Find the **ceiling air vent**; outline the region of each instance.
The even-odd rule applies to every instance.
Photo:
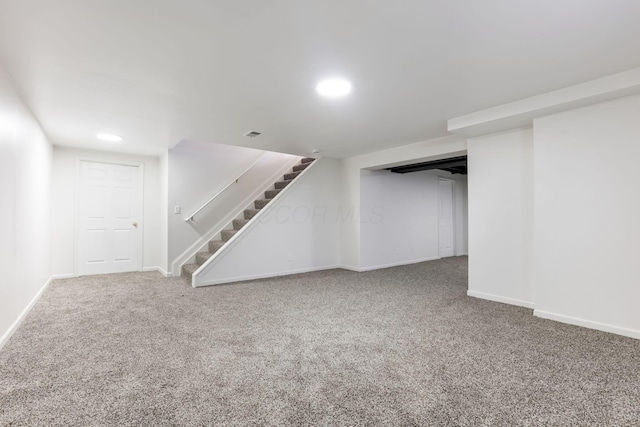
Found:
[[[261,133],[261,132],[254,131],[250,131],[246,133],[243,135],[252,138],[256,137],[262,134]]]

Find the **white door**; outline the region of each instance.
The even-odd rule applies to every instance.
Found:
[[[142,210],[141,167],[81,161],[79,167],[79,181],[77,198],[78,238],[77,252],[78,274],[83,275],[137,271],[141,270],[142,226]]]
[[[439,179],[439,257],[449,257],[454,255],[454,243],[455,241],[454,230],[453,187],[455,183],[451,180],[443,179]]]

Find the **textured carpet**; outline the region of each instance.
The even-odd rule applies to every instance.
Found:
[[[195,290],[180,279],[164,279],[156,273],[119,274],[54,281],[0,355],[0,425],[435,425],[439,426],[598,425],[640,425],[640,341],[536,318],[530,310],[466,297],[467,258],[448,259],[364,273],[335,270]]]

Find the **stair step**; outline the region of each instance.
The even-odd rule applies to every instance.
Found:
[[[248,220],[254,217],[259,211],[259,209],[245,209],[244,212],[244,218]]]
[[[268,190],[264,192],[266,200],[267,199],[271,199],[275,197],[281,190]]]
[[[219,250],[226,242],[219,240],[210,240],[208,244],[208,248],[210,253],[213,254]]]
[[[221,233],[222,240],[226,242],[227,241],[231,239],[238,231],[239,230],[222,230]]]
[[[291,180],[286,180],[284,181],[280,181],[275,183],[275,189],[282,189],[286,187],[286,186],[292,182]]]
[[[293,173],[288,173],[284,175],[285,180],[292,180],[296,178],[300,173],[301,172],[291,172]]]
[[[306,157],[306,158],[301,159],[301,163],[304,164],[311,163],[315,160],[317,159],[313,158]]]
[[[196,255],[196,263],[199,265],[201,265],[205,263],[213,254],[213,253],[206,251],[208,252],[198,252]]]
[[[260,200],[255,200],[254,203],[255,208],[259,210],[260,209],[264,208],[271,200],[269,199],[258,199]]]
[[[239,230],[243,227],[249,222],[249,220],[243,219],[234,219],[233,222],[233,226],[235,230]]]
[[[184,276],[190,279],[191,279],[194,272],[199,268],[199,264],[186,264],[182,266],[182,276]]]
[[[298,172],[303,170],[307,168],[310,164],[311,163],[304,163],[306,164],[302,164],[294,166],[293,169],[294,172]]]

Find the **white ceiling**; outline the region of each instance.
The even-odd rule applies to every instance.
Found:
[[[346,157],[446,135],[446,119],[640,66],[640,0],[271,0],[0,0],[0,62],[9,70],[25,98],[54,144],[116,150],[156,155],[186,138],[252,147],[303,155],[318,147],[326,157]],[[347,99],[319,99],[313,88],[320,78],[343,75],[353,82],[354,91]],[[96,132],[114,132],[126,139],[117,146],[95,141]],[[251,139],[241,136],[250,129],[263,132],[263,136]]]

